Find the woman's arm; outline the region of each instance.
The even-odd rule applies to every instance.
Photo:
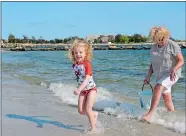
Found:
[[[149,68],[149,70],[148,74],[144,80],[144,83],[149,84],[150,82],[150,78],[153,73],[152,63]]]
[[[176,74],[175,74],[178,69],[183,66],[184,62],[184,59],[182,53],[180,53],[182,52],[178,53],[176,57],[177,61],[177,65],[176,63],[175,67],[172,68],[170,75],[170,80],[173,81],[175,80]]]
[[[177,63],[175,67],[173,68],[176,72],[180,67],[182,67],[184,63],[184,59],[182,53],[180,53],[182,52],[178,53],[176,57],[177,61]]]
[[[147,77],[149,77],[150,78],[153,73],[152,63],[151,65],[150,63],[149,71]]]

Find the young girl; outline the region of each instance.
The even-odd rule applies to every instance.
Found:
[[[69,51],[69,57],[71,60],[73,64],[72,66],[74,71],[77,78],[77,81],[79,86],[74,92],[75,95],[79,95],[78,104],[78,112],[83,115],[87,115],[90,123],[90,131],[91,131],[96,128],[95,127],[98,114],[98,112],[93,111],[92,108],[95,102],[96,98],[97,91],[95,81],[94,83],[92,72],[92,66],[90,60],[91,62],[92,56],[92,49],[91,45],[87,42],[83,40],[76,40],[73,44],[71,49]]]

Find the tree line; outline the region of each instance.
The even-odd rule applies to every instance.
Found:
[[[61,43],[70,43],[72,40],[77,39],[82,39],[84,38],[80,38],[76,36],[72,37],[64,38],[65,39],[60,39],[56,38],[51,40],[46,40],[42,38],[44,37],[40,36],[37,40],[33,35],[30,39],[28,36],[24,35],[23,34],[22,38],[16,38],[13,34],[9,34],[8,39],[8,43],[26,43],[37,44],[52,43],[50,44]],[[5,41],[4,39],[3,41]]]
[[[56,44],[61,43],[68,44],[72,43],[75,39],[83,39],[83,38],[76,36],[65,38],[63,39],[57,38],[50,40],[46,40],[41,36],[38,38],[36,39],[33,35],[30,39],[28,36],[24,35],[23,34],[22,38],[16,38],[13,34],[9,34],[8,39],[8,43],[23,43],[40,44],[45,44],[49,43],[52,44]],[[118,34],[114,37],[116,38],[110,37],[109,37],[107,42],[116,43],[137,43],[146,42],[150,42],[150,38],[145,36],[143,36],[139,34],[135,34],[131,36]],[[105,43],[102,38],[105,36],[100,36],[91,43]],[[178,42],[182,40],[176,40],[172,38],[170,38]],[[5,42],[4,38],[3,40],[2,38],[3,42]]]

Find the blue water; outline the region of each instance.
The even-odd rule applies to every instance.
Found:
[[[150,60],[149,50],[103,50],[101,51],[94,51],[94,56],[92,61],[93,69],[93,73],[95,81],[98,87],[104,88],[111,93],[121,97],[122,102],[127,100],[123,99],[126,97],[137,102],[139,98],[139,93],[143,84],[144,77],[145,77],[148,71]],[[22,80],[31,84],[39,85],[42,83],[49,85],[52,83],[57,83],[76,84],[76,82],[71,63],[67,56],[67,51],[48,51],[46,52],[38,51],[28,52],[2,52],[2,70],[3,74],[7,74]],[[185,110],[185,65],[182,69],[182,77],[173,88],[173,99],[176,109]],[[182,53],[186,61],[186,50],[182,48]],[[155,79],[153,75],[151,79],[151,83],[154,87],[155,83]],[[146,86],[145,85],[144,90],[150,90],[150,87]]]

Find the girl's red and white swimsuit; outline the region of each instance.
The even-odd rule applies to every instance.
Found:
[[[96,90],[96,85],[93,79],[92,72],[92,66],[90,62],[91,61],[84,61],[84,62],[73,64],[73,66],[72,66],[75,72],[75,76],[76,74],[78,84],[81,85],[82,83],[85,79],[86,75],[90,75],[89,81],[84,89],[81,93],[82,96],[83,94],[83,96],[88,94],[90,91],[95,90]]]

